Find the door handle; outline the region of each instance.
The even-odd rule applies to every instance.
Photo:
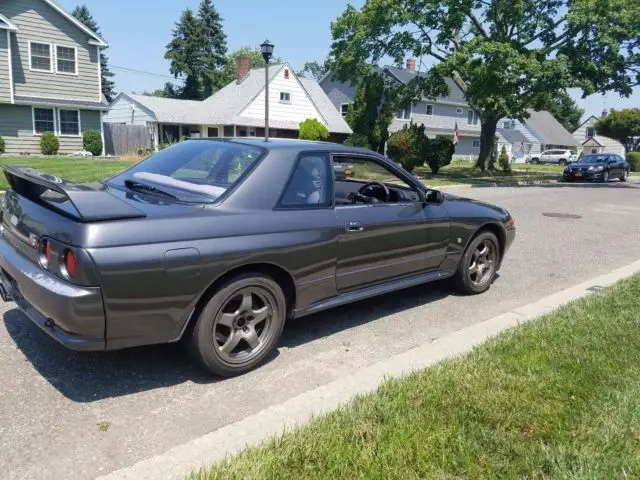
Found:
[[[350,233],[359,232],[363,231],[363,225],[359,222],[358,222],[351,221],[347,223],[347,226],[346,231]]]

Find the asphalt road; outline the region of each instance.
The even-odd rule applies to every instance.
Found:
[[[4,479],[87,479],[116,470],[185,442],[358,369],[434,339],[640,259],[640,184],[609,184],[507,188],[457,189],[455,193],[506,206],[516,218],[519,234],[491,291],[475,298],[453,295],[442,285],[423,286],[318,314],[288,325],[278,351],[267,365],[240,378],[218,381],[190,363],[178,346],[163,346],[100,354],[81,354],[65,350],[36,328],[10,304],[1,305],[0,340],[0,470]],[[580,218],[561,218],[544,214],[570,214]]]

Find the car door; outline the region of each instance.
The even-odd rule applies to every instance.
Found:
[[[546,163],[550,161],[550,151],[543,151],[540,156],[540,162],[542,163]]]
[[[341,292],[400,277],[437,269],[444,259],[450,232],[449,215],[441,204],[423,202],[418,192],[419,186],[415,184],[398,169],[380,158],[366,155],[336,155],[332,157],[335,163],[345,163],[353,167],[352,177],[336,179],[334,188],[335,194],[335,210],[338,229],[338,259],[336,267],[336,288]],[[393,196],[389,201],[376,201],[368,203],[352,198],[367,182],[379,182],[388,185]],[[379,195],[383,195],[383,191],[376,187]]]

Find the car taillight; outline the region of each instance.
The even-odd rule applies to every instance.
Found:
[[[45,269],[49,269],[54,254],[50,243],[47,239],[41,240],[40,251],[40,263]]]
[[[75,254],[71,249],[66,249],[64,253],[64,264],[67,275],[72,278],[76,276],[77,272],[77,259]]]

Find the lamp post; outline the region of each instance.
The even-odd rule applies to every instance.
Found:
[[[274,45],[269,42],[269,40],[265,40],[261,45],[261,52],[266,64],[265,69],[265,141],[269,141],[269,62],[271,58],[273,53]]]

